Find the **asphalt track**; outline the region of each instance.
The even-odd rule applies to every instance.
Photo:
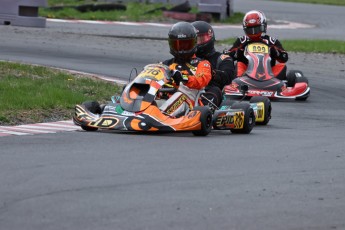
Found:
[[[344,142],[345,110],[345,59],[344,55],[290,53],[289,69],[301,69],[309,79],[312,90],[310,98],[305,102],[273,101],[273,116],[268,126],[257,127],[248,135],[237,135],[224,131],[213,132],[206,138],[195,137],[188,133],[156,135],[106,132],[89,133],[80,131],[18,136],[0,137],[0,229],[10,230],[15,229],[123,229],[128,230],[157,229],[273,229],[323,229],[345,229],[345,146]],[[137,35],[145,26],[93,26],[82,24],[49,23],[47,29],[0,27],[0,58],[74,69],[123,79],[127,78],[131,68],[169,57],[166,41],[160,40],[120,38],[126,30],[129,35]],[[316,27],[310,29],[312,39],[323,30],[323,23],[331,18],[320,13]],[[302,5],[297,4],[292,11],[286,3],[279,3],[280,11],[287,18],[301,10]],[[260,2],[264,5],[272,3],[267,1],[244,1],[241,10]],[[324,7],[310,5],[308,17],[312,17]],[[295,15],[294,19],[302,23],[311,23]],[[148,27],[158,29],[155,33],[161,34],[165,27]],[[338,15],[338,21],[343,20],[344,16]],[[278,29],[272,33],[284,33]],[[101,36],[96,34],[109,34],[109,36]],[[294,33],[288,30],[289,37]]]

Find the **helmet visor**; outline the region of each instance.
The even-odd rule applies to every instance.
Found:
[[[190,39],[185,39],[181,40],[175,39],[169,39],[169,42],[170,48],[176,52],[185,51],[189,51],[195,48],[196,44],[196,39],[194,38]]]
[[[212,34],[208,33],[200,33],[202,34],[198,34],[197,37],[197,44],[199,45],[204,44],[210,41],[212,38],[213,37]]]
[[[257,26],[253,27],[248,27],[244,28],[245,33],[248,35],[253,35],[258,34],[263,32],[263,30],[262,26]]]

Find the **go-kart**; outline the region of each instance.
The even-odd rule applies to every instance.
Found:
[[[249,86],[247,94],[248,97],[257,96],[263,96],[268,97],[271,99],[282,98],[299,100],[303,101],[307,99],[310,93],[310,88],[308,83],[308,79],[304,76],[302,72],[297,70],[290,70],[287,74],[285,80],[281,80],[274,76],[270,62],[271,60],[269,52],[270,52],[268,45],[260,42],[252,43],[247,46],[244,53],[248,61],[248,67],[243,75],[233,80],[232,83],[224,88],[225,95],[234,96],[241,96],[241,86],[245,84]]]
[[[76,106],[73,118],[74,123],[87,131],[95,131],[99,129],[136,131],[149,132],[169,132],[190,131],[197,136],[205,136],[209,134],[212,129],[229,130],[234,133],[250,133],[254,126],[256,121],[264,123],[268,122],[270,115],[267,114],[267,101],[258,101],[254,103],[242,102],[235,102],[231,104],[223,104],[222,108],[215,108],[212,104],[208,105],[203,105],[201,101],[203,90],[196,90],[186,87],[182,83],[178,86],[172,85],[171,71],[168,66],[161,64],[149,64],[129,83],[125,86],[120,97],[113,96],[112,101],[105,105],[101,105],[95,101],[88,101]]]

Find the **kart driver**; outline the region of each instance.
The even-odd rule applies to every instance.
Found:
[[[211,66],[208,60],[202,60],[195,55],[197,48],[197,37],[195,28],[191,24],[187,22],[178,22],[171,27],[168,34],[168,38],[170,50],[170,52],[174,57],[170,59],[164,61],[163,64],[167,65],[173,71],[172,78],[178,86],[181,82],[186,86],[192,89],[200,90],[207,86],[212,77],[211,70]]]
[[[202,21],[196,21],[191,24],[196,28],[197,34],[197,43],[198,43],[196,55],[200,58],[208,60],[211,64],[212,68],[212,78],[208,85],[205,89],[206,93],[204,94],[208,99],[213,101],[218,107],[221,103],[222,97],[222,91],[225,86],[231,83],[235,76],[235,70],[233,60],[230,56],[221,53],[215,50],[214,44],[215,40],[214,30],[211,25],[206,22]]]
[[[273,73],[278,79],[282,80],[286,80],[286,66],[285,64],[288,60],[288,53],[284,49],[281,44],[279,40],[266,34],[267,28],[267,20],[263,12],[257,10],[253,10],[246,13],[243,19],[243,29],[246,35],[237,38],[232,47],[226,52],[235,60],[237,60],[237,77],[241,77],[247,68],[248,61],[244,55],[245,48],[249,43],[254,42],[263,42],[267,44],[270,48],[271,64]],[[277,60],[279,63],[275,64]]]

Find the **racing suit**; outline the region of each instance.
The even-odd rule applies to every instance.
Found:
[[[206,93],[204,94],[206,98],[210,100],[217,106],[221,105],[222,99],[222,91],[225,86],[231,83],[235,76],[234,72],[235,72],[234,64],[232,59],[230,56],[226,55],[214,50],[214,51],[205,56],[205,59],[211,63],[212,69],[212,78],[208,85],[205,89]]]
[[[282,80],[286,79],[286,66],[285,64],[288,60],[288,54],[282,46],[279,40],[275,38],[268,35],[263,35],[260,41],[266,43],[270,48],[271,64],[274,75],[278,78]],[[225,53],[229,54],[233,59],[237,61],[237,78],[243,75],[247,67],[248,61],[246,57],[244,56],[244,52],[245,48],[248,44],[257,41],[251,41],[248,36],[242,36],[237,38],[232,47],[227,51]],[[275,63],[278,61],[280,63]]]
[[[172,70],[179,70],[182,74],[187,76],[187,79],[185,83],[184,81],[184,85],[192,89],[196,89],[199,90],[203,88],[208,85],[212,77],[211,72],[211,66],[209,62],[210,61],[200,59],[195,56],[188,62],[180,62],[178,61],[174,58],[169,59],[163,62],[163,64],[167,65]]]
[[[164,61],[163,64],[167,65],[173,72],[178,69],[179,75],[183,75],[184,80],[182,81],[184,86],[186,86],[191,89],[200,90],[207,86],[210,81],[212,76],[211,67],[209,61],[198,58],[194,55],[192,59],[186,62],[184,61],[178,61],[174,58]],[[180,97],[178,93],[176,93],[169,97],[169,98],[160,108],[168,114],[172,116],[179,117],[182,113],[183,115],[186,108],[192,109],[192,105],[189,103],[185,103],[185,97]],[[206,104],[202,101],[203,105],[208,105]],[[173,76],[171,77],[175,80]]]

